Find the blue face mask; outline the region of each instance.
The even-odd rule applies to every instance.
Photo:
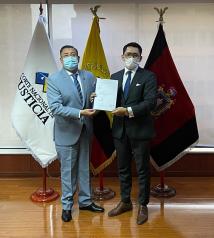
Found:
[[[78,66],[78,57],[74,56],[70,56],[63,58],[63,64],[65,69],[69,70],[73,70],[77,68]]]

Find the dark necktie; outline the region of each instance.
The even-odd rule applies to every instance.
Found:
[[[124,94],[125,100],[127,98],[130,86],[131,81],[131,77],[132,71],[127,71],[127,76],[128,74],[127,78],[124,88]]]
[[[78,76],[78,74],[72,74],[71,76],[73,77],[75,86],[76,86],[78,92],[81,102],[82,104],[83,102],[83,97],[80,84],[77,78]]]

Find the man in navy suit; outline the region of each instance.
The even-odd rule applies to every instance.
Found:
[[[61,175],[62,195],[61,199],[62,203],[62,220],[66,222],[70,221],[72,218],[71,211],[73,204],[73,198],[78,185],[78,201],[80,210],[88,210],[94,212],[104,212],[103,208],[98,206],[92,202],[90,180],[89,162],[90,154],[90,144],[93,132],[92,117],[95,113],[95,110],[91,109],[90,97],[95,89],[96,79],[93,74],[87,71],[78,69],[79,58],[77,49],[70,45],[64,45],[60,51],[60,58],[63,68],[59,71],[55,73],[48,78],[48,84],[47,95],[49,106],[55,118],[54,129],[54,138],[56,149],[61,165]]]
[[[117,156],[121,195],[121,200],[117,206],[107,214],[111,217],[116,216],[132,209],[131,194],[132,179],[131,170],[131,162],[133,157],[135,161],[139,184],[139,190],[138,201],[139,205],[137,219],[137,224],[142,224],[146,222],[148,218],[148,211],[147,204],[149,203],[150,189],[150,159],[149,144],[151,139],[155,136],[155,132],[151,112],[156,105],[156,96],[157,86],[155,74],[140,67],[139,64],[142,58],[142,49],[140,45],[134,42],[132,42],[124,46],[123,51],[122,59],[126,68],[112,75],[111,78],[118,81],[117,108],[112,113],[114,117],[113,118],[112,130]]]

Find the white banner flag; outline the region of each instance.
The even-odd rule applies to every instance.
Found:
[[[18,84],[15,100],[12,112],[12,123],[18,135],[29,150],[34,158],[38,161],[43,168],[48,166],[56,157],[56,153],[53,138],[53,127],[54,119],[47,102],[46,92],[47,82],[47,77],[58,69],[55,62],[49,40],[48,36],[45,29],[43,16],[40,16],[37,23],[26,59],[24,69],[20,77],[20,80]]]

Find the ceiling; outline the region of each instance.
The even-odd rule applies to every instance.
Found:
[[[155,3],[214,3],[214,0],[171,0],[131,0],[133,1],[127,0],[0,0],[0,4],[34,4],[38,3],[39,4],[40,2],[45,3],[64,4],[93,4],[112,3]]]

